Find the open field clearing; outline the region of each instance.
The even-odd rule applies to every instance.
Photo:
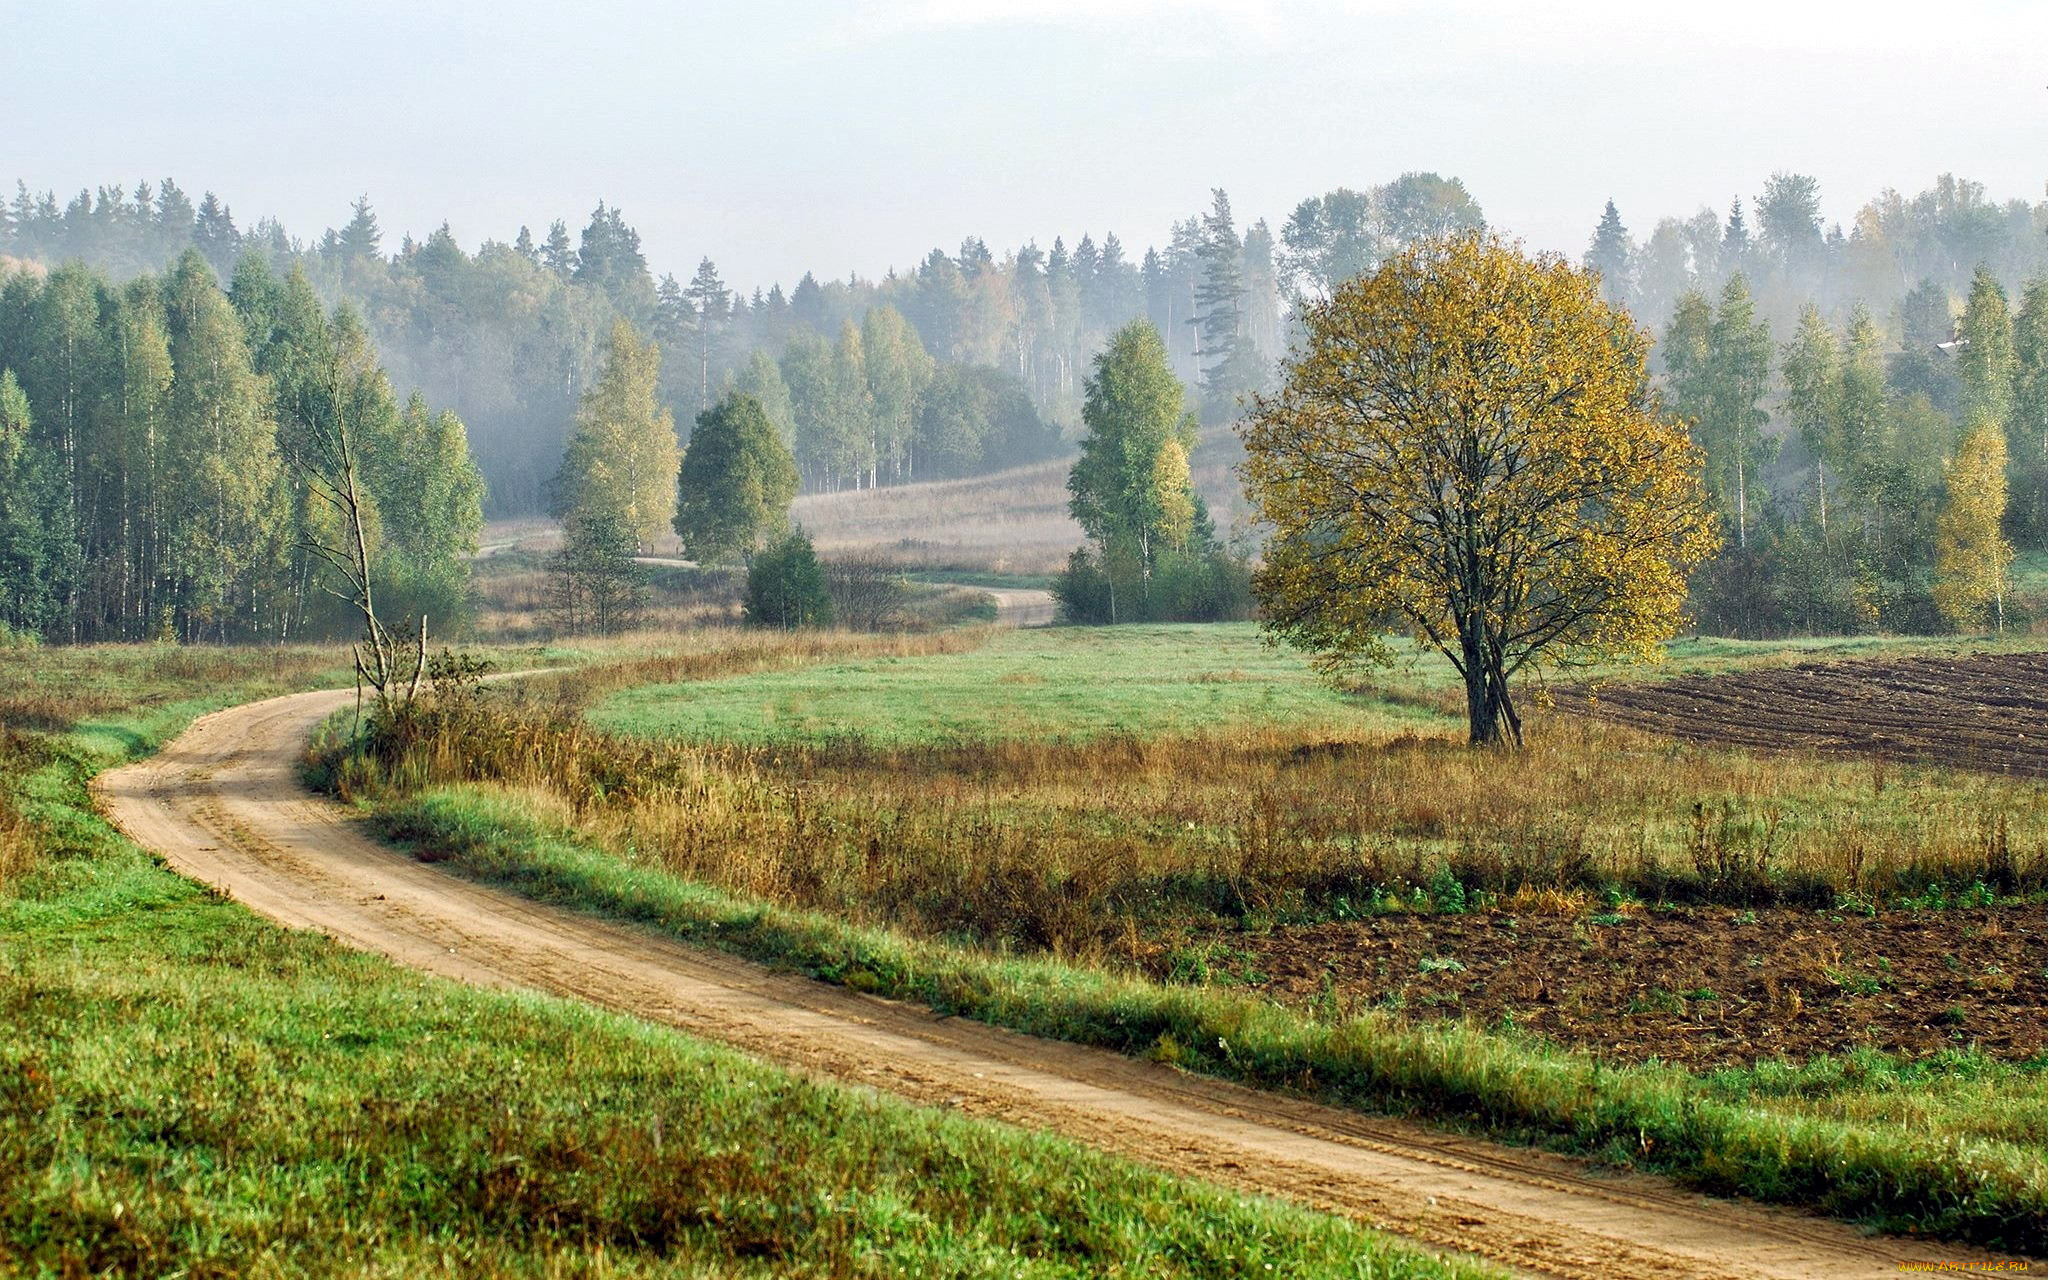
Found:
[[[1625,1075],[1633,1061],[1692,1106],[1728,1105],[1734,1130],[1782,1145],[1784,1126],[1896,1154],[1915,1132],[1988,1145],[2024,1185],[2047,1185],[2037,980],[2046,807],[2030,783],[1944,769],[1688,745],[1557,712],[1536,723],[1529,750],[1503,755],[1464,750],[1438,673],[1421,665],[1360,693],[1333,692],[1244,627],[1166,627],[1000,634],[947,653],[833,657],[756,673],[593,669],[486,698],[378,769],[337,761],[334,783],[381,806],[387,829],[435,858],[526,892],[640,920],[833,979],[1063,1036],[1161,1054],[1190,1067],[1277,1082],[1311,1069],[1290,1050],[1262,1051],[1251,1069],[1239,1034],[1209,1030],[1278,1003],[1297,1029],[1363,1027],[1361,1044],[1455,1026],[1513,1081],[1568,1045]],[[1358,1064],[1312,1068],[1361,1104],[1459,1117],[1694,1176],[1722,1164],[1688,1138],[1626,1152],[1520,1097],[1464,1093],[1440,1070]],[[1066,971],[1134,976],[1220,1002],[1192,1024],[1115,1020],[1083,993],[980,996],[980,966],[1031,953]],[[748,923],[700,900],[700,887],[845,924]],[[1765,649],[1702,642],[1686,660],[1739,668],[1781,661]],[[1768,1197],[1788,1194],[1786,1174],[1753,1172],[1716,1184]],[[577,717],[588,707],[633,731],[606,732]],[[493,784],[409,797],[423,784]],[[1712,1071],[1672,1075],[1656,1059]]]
[[[1486,1269],[1424,1256],[1337,1219],[1150,1171],[1058,1140],[801,1079],[730,1050],[573,1002],[445,983],[274,924],[168,871],[97,818],[85,794],[88,774],[147,754],[201,709],[326,681],[335,653],[132,649],[9,653],[10,724],[39,714],[43,728],[0,733],[0,814],[19,843],[0,883],[0,1273],[382,1276],[872,1275],[1481,1277]],[[51,726],[52,708],[18,691],[55,678],[124,691],[139,707],[74,732]],[[289,734],[272,762],[287,781],[303,726]],[[220,804],[244,794],[225,769],[211,785]],[[239,826],[213,844],[217,855],[256,828]],[[230,729],[237,750],[263,746]]]
[[[1055,572],[1086,538],[1069,513],[1067,474],[1072,459],[1059,459],[974,478],[805,495],[793,503],[790,517],[811,534],[821,556],[850,551],[876,552],[914,569],[988,572],[1003,575],[1036,575]],[[1206,503],[1219,531],[1227,536],[1242,517],[1243,498],[1232,471],[1242,451],[1227,426],[1204,431],[1191,462],[1190,483]]]
[[[489,875],[473,856],[515,858],[500,874],[539,896],[568,896],[545,887],[544,865],[518,869],[524,853],[548,857],[557,847],[534,829],[487,850],[428,844],[415,861],[368,843],[334,809],[306,802],[292,783],[294,744],[338,702],[332,695],[307,695],[243,708],[203,721],[159,759],[103,779],[103,791],[127,828],[168,852],[177,865],[286,921],[314,924],[354,943],[469,982],[538,986],[649,1014],[826,1072],[966,1109],[1020,1117],[1158,1162],[1341,1209],[1436,1243],[1490,1254],[1547,1275],[1856,1276],[1887,1274],[1909,1259],[1973,1257],[1927,1243],[1867,1239],[1817,1221],[1712,1203],[1648,1179],[1591,1179],[1552,1157],[1513,1154],[1268,1096],[1180,1078],[1164,1067],[1024,1039],[788,978],[457,879],[427,863],[445,861]],[[781,932],[790,944],[825,940],[831,926],[698,894],[693,902],[742,930]],[[1145,1036],[1160,992],[1124,985],[1129,1031]],[[970,1003],[989,974],[946,974],[910,961]],[[851,936],[837,945],[849,966],[863,967],[882,956]],[[1050,990],[1084,998],[1102,979],[1077,970]],[[1260,1054],[1261,1028],[1241,1020],[1226,1031]],[[1995,1177],[1996,1154],[1971,1150],[1972,1178]],[[994,976],[1001,982],[1050,978],[1057,968],[1040,965]],[[1205,1016],[1199,998],[1182,1015]]]
[[[932,663],[894,658],[816,664],[766,676],[623,688],[592,709],[589,720],[601,728],[640,735],[739,742],[818,742],[849,737],[886,745],[1003,739],[1081,740],[1113,735],[1140,738],[1284,725],[1335,734],[1447,724],[1434,698],[1397,691],[1391,696],[1334,694],[1315,680],[1298,658],[1265,644],[1250,625],[1056,629],[991,637],[987,643]]]

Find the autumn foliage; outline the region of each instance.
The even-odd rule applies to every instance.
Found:
[[[1702,457],[1681,426],[1662,420],[1644,387],[1645,335],[1600,296],[1597,277],[1552,254],[1533,257],[1494,236],[1472,233],[1416,245],[1305,311],[1305,337],[1278,393],[1261,400],[1240,430],[1248,453],[1243,472],[1249,496],[1274,533],[1256,585],[1269,630],[1316,655],[1326,669],[1390,660],[1389,630],[1402,625],[1445,654],[1464,677],[1472,742],[1522,741],[1510,681],[1543,667],[1650,658],[1680,624],[1689,570],[1715,551],[1719,539],[1702,484]]]

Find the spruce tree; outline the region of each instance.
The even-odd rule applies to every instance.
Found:
[[[1227,193],[1215,188],[1211,210],[1201,219],[1201,239],[1194,253],[1199,262],[1200,282],[1194,295],[1194,313],[1190,320],[1198,335],[1198,361],[1205,403],[1210,415],[1219,420],[1234,415],[1240,396],[1259,389],[1262,380],[1256,351],[1249,334],[1242,256],[1243,244],[1235,228]]]
[[[1608,199],[1585,256],[1586,267],[1600,274],[1602,296],[1616,306],[1626,306],[1633,294],[1630,270],[1632,246],[1627,228],[1623,224],[1613,200]]]

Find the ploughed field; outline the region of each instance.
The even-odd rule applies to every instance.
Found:
[[[1967,1049],[2007,1060],[2048,1062],[2048,907],[2029,905],[1863,914],[1785,909],[1544,913],[1402,914],[1197,939],[1153,950],[1144,966],[1157,977],[1239,983],[1291,1006],[1341,1015],[1376,1007],[1420,1018],[1464,1018],[1629,1061],[1658,1059],[1696,1068],[1740,1066],[1777,1058],[1799,1061],[1868,1049],[1914,1057]]]
[[[1615,721],[1691,741],[1767,749],[1797,749],[1930,763],[2030,778],[2048,777],[2048,653],[1995,653],[1956,657],[1919,657],[1839,663],[1817,662],[1709,676],[1690,676],[1567,694],[1566,704]]]

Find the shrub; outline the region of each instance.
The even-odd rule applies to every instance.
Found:
[[[746,593],[743,609],[746,621],[752,625],[790,630],[810,626],[829,626],[833,620],[833,602],[827,588],[825,576],[809,536],[799,528],[755,556],[748,569]]]
[[[1253,615],[1250,560],[1218,546],[1198,551],[1157,553],[1149,580],[1138,572],[1136,562],[1109,562],[1084,548],[1076,549],[1052,586],[1061,622],[1101,626],[1113,622],[1208,622],[1246,619]]]

